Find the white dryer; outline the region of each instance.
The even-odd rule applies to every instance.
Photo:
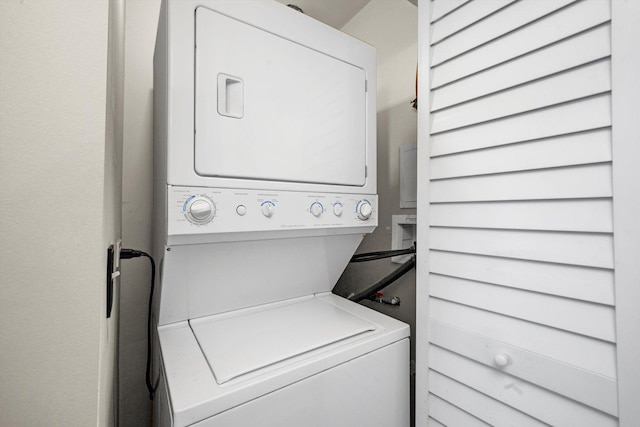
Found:
[[[166,0],[162,3],[154,62],[155,229],[154,254],[160,262],[159,291],[155,302],[154,319],[157,329],[154,357],[159,386],[154,405],[154,423],[165,426],[409,426],[409,326],[330,293],[364,235],[377,226],[375,119],[375,49],[272,0]]]

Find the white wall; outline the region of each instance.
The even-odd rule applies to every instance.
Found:
[[[104,177],[103,242],[108,245],[117,241],[122,235],[122,178],[123,156],[123,130],[125,19],[125,0],[109,0],[110,7],[109,14],[107,82],[106,139],[104,161]],[[118,336],[120,332],[119,318],[120,308],[119,300],[120,290],[120,279],[118,278],[115,285],[113,298],[112,321],[101,324],[101,341],[102,345],[100,394],[103,403],[99,405],[99,425],[117,425],[118,403],[118,357],[119,349]]]
[[[0,1],[0,197],[0,271],[2,278],[0,289],[0,425],[69,426],[107,425],[113,422],[112,396],[115,349],[115,316],[108,322],[106,318],[106,248],[118,237],[120,225],[119,148],[117,117],[118,67],[108,67],[109,8],[115,13],[111,29],[116,32],[122,19],[122,2],[70,0],[63,4],[46,1]],[[107,70],[113,78],[107,92]],[[113,46],[112,60],[121,53]]]

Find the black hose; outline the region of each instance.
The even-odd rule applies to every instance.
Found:
[[[363,262],[370,261],[392,257],[410,254],[416,254],[416,249],[414,245],[412,247],[405,249],[374,252],[359,254],[354,255],[349,262],[355,263],[356,262]]]
[[[372,295],[391,284],[415,267],[415,259],[413,256],[411,259],[403,264],[395,270],[368,288],[348,298],[350,301],[358,302],[368,298]]]

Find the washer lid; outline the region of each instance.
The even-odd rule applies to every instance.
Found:
[[[222,384],[242,375],[354,336],[377,329],[375,325],[324,301],[313,298],[312,299],[290,304],[273,306],[266,309],[246,310],[242,314],[232,313],[191,320],[190,325],[214,375],[218,384]]]

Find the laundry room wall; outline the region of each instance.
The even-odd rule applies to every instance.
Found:
[[[107,247],[120,237],[121,213],[121,106],[124,0],[66,1],[63,7],[55,1],[0,1],[0,180],[0,272],[2,279],[0,291],[0,426],[114,426],[114,400],[117,323],[117,304],[110,319],[106,318],[105,276]]]
[[[400,208],[400,188],[399,147],[416,143],[416,110],[410,105],[415,96],[415,77],[417,62],[417,7],[408,1],[373,0],[342,28],[343,31],[376,47],[378,64],[377,99],[378,194],[379,200],[378,228],[370,235],[366,236],[359,248],[358,253],[391,249],[392,236],[391,231],[392,214],[415,215],[415,209]],[[349,265],[334,289],[335,293],[344,296],[363,290],[398,267],[388,259]],[[415,311],[415,271],[411,271],[384,290],[385,297],[398,296],[402,302],[399,307],[364,301],[365,305],[401,320],[411,325],[413,342]]]
[[[153,56],[160,4],[160,0],[126,0],[125,56],[124,139],[123,157],[122,232],[123,247],[142,250],[151,254],[153,197],[152,190],[153,168],[153,116]],[[122,265],[120,332],[119,379],[120,394],[119,399],[119,420],[122,427],[151,425],[151,403],[145,387],[145,381],[147,308],[150,282],[150,268],[146,258],[123,260]]]
[[[342,28],[343,31],[376,47],[378,64],[377,71],[377,183],[379,202],[378,226],[372,234],[366,236],[358,249],[358,253],[392,249],[392,215],[415,215],[416,209],[400,208],[400,182],[399,147],[416,143],[417,133],[417,123],[416,110],[410,105],[415,96],[415,79],[417,63],[417,7],[408,1],[373,0]],[[401,306],[391,306],[369,301],[361,302],[366,306],[408,323],[411,328],[411,360],[415,360],[415,269],[383,290],[386,298],[396,296],[401,300]],[[334,293],[344,296],[361,291],[400,266],[389,259],[349,265],[334,288]],[[412,374],[411,379],[411,418],[413,426],[414,378]]]

